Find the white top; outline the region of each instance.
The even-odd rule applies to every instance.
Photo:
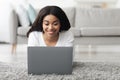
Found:
[[[63,31],[65,32],[60,32],[59,34],[59,38],[55,46],[56,47],[64,46],[65,47],[73,46],[74,37],[73,34],[69,31]],[[44,41],[42,32],[34,31],[29,34],[28,42],[28,46],[48,46],[44,43],[46,42]]]

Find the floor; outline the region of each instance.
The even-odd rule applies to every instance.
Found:
[[[73,59],[74,61],[89,62],[120,62],[120,45],[95,45],[97,46],[93,45],[95,46],[89,45],[75,45],[74,48],[74,59]],[[12,55],[11,50],[11,45],[7,44],[0,44],[0,62],[27,62],[27,45],[25,44],[20,44],[17,46],[16,53],[13,53]]]

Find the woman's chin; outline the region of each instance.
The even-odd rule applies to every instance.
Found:
[[[56,33],[47,33],[47,34],[49,37],[53,37],[57,35]]]
[[[50,32],[46,34],[50,35],[54,35],[54,33],[52,32]]]
[[[54,37],[54,33],[47,33],[47,35],[52,37],[53,35]]]

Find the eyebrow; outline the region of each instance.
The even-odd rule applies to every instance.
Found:
[[[43,22],[50,22],[47,20],[43,20]],[[55,22],[59,22],[57,19],[56,21],[52,21]]]

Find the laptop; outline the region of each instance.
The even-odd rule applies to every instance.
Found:
[[[72,73],[72,69],[73,53],[73,47],[28,47],[28,74],[37,74],[35,75],[44,74],[70,74]]]

